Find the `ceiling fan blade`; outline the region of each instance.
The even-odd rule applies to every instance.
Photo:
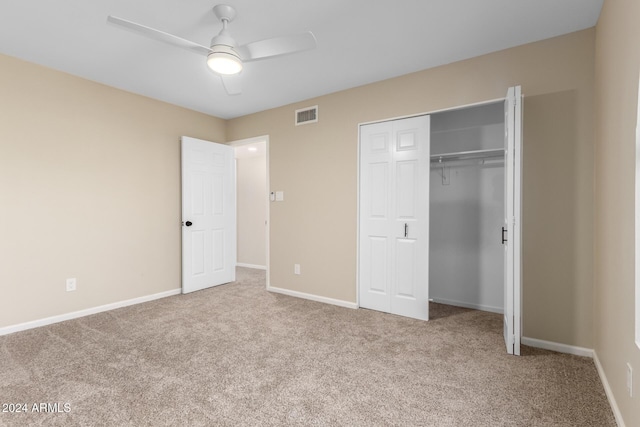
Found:
[[[162,31],[129,21],[124,19],[109,15],[107,18],[107,22],[142,35],[146,36],[155,40],[161,41],[205,56],[211,52],[210,48],[198,44]]]
[[[316,47],[316,39],[312,32],[307,32],[301,34],[272,38],[254,42],[241,46],[235,48],[236,52],[239,54],[243,61],[249,61],[272,57],[312,49]]]
[[[221,75],[222,82],[225,89],[228,95],[238,95],[242,93],[242,90],[240,74],[234,75]]]

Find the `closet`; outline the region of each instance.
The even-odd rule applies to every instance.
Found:
[[[429,259],[429,297],[435,302],[500,313],[504,311],[504,258],[501,232],[504,220],[505,166],[505,125],[504,102],[484,105],[439,113],[431,115],[430,226]]]
[[[521,87],[509,87],[505,99],[409,117],[359,125],[358,250],[358,306],[424,320],[429,318],[429,300],[503,314],[503,333],[507,353],[519,355],[521,332],[521,210],[522,102]]]

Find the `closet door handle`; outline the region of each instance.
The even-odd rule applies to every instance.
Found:
[[[407,238],[408,236],[408,225],[409,224],[405,223],[404,228],[404,237]]]
[[[503,246],[508,239],[505,238],[505,233],[508,231],[504,228],[506,227],[502,227],[502,235],[501,237]]]

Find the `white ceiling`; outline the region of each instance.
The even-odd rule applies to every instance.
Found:
[[[211,11],[217,0],[0,0],[0,52],[111,86],[223,118],[232,118],[503,49],[591,27],[596,24],[603,0],[400,0],[393,1],[351,0],[225,0],[237,9],[237,17],[228,27],[238,44],[311,30],[317,38],[317,49],[286,56],[248,63],[241,75],[243,94],[234,96],[227,95],[218,76],[207,69],[205,57],[106,24],[106,17],[110,14],[152,27],[207,46],[222,27]]]

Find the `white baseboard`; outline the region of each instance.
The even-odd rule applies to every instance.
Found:
[[[163,292],[127,300],[108,304],[78,311],[54,316],[27,322],[0,328],[0,336],[35,328],[82,317],[124,307],[138,304],[167,297],[177,295],[181,293],[181,288]]]
[[[496,313],[503,314],[504,310],[502,308],[478,304],[474,304],[468,303],[452,300],[437,298],[430,298],[431,301],[437,303],[461,307],[474,309],[484,311]]]
[[[532,338],[526,337],[521,337],[521,343],[528,346],[569,354],[586,357],[593,358],[594,354],[594,350],[586,348],[564,344]]]
[[[262,265],[249,264],[245,263],[236,263],[236,266],[239,267],[250,268],[252,269],[265,270],[267,269],[266,266]]]
[[[296,291],[281,288],[269,286],[267,288],[268,291],[304,299],[338,306],[348,308],[354,309],[359,308],[357,304],[352,302],[314,295]]]
[[[603,385],[607,398],[614,414],[614,417],[618,426],[619,427],[626,427],[620,410],[618,406],[606,376],[603,368],[600,362],[596,352],[594,350],[593,355],[594,362],[601,381]]]
[[[595,350],[586,348],[558,343],[525,337],[521,337],[521,343],[524,345],[575,355],[593,358],[598,374],[604,389],[618,427],[626,427],[621,413],[611,389],[604,371]]]

